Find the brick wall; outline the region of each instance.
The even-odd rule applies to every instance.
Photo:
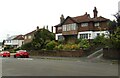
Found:
[[[116,49],[108,48],[103,48],[103,57],[109,59],[120,59],[120,49]]]
[[[48,50],[50,51],[46,50],[48,51],[38,50],[40,51],[30,51],[30,55],[34,55],[45,56],[54,56],[67,57],[79,57],[83,56],[83,50],[79,50],[71,51],[66,51],[60,50],[62,51],[50,50],[52,51]]]

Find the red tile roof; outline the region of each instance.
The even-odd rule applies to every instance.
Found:
[[[12,40],[24,40],[24,39],[23,35],[19,35],[17,36]]]
[[[104,21],[110,20],[101,16],[100,17],[92,18],[92,19],[94,22],[99,21],[99,22]]]
[[[35,30],[33,31],[32,31],[24,35],[30,35],[35,33],[37,31]]]
[[[109,19],[102,17],[102,16],[94,18],[91,18],[89,14],[85,13],[87,14],[85,14],[81,16],[73,17],[69,17],[69,15],[63,22],[63,24],[65,20],[66,22],[66,20],[68,17],[72,19],[73,20],[78,23],[87,22],[95,22],[108,21]],[[56,25],[53,27],[57,27],[62,25],[60,24]]]
[[[77,23],[86,22],[92,21],[89,14],[85,14],[85,15],[74,17],[71,18],[77,22]]]

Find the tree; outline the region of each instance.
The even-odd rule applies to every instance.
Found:
[[[117,26],[117,23],[114,19],[113,21],[109,21],[109,30],[110,34],[113,34]]]
[[[106,44],[106,40],[108,39],[103,36],[105,35],[100,35],[102,36],[97,36],[93,41],[93,45],[96,46],[100,46],[104,47]]]
[[[112,33],[111,36],[109,43],[109,47],[112,48],[120,48],[120,27],[117,27],[113,35]]]
[[[42,49],[46,48],[46,44],[50,41],[54,40],[55,39],[54,34],[50,32],[50,31],[45,29],[44,27],[43,29],[39,29],[34,35],[34,38],[32,42],[32,47],[36,50]]]
[[[120,26],[120,13],[119,12],[115,14],[114,13],[114,17],[115,17],[117,22],[117,26]]]

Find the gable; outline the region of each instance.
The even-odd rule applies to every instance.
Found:
[[[62,24],[62,25],[69,24],[76,23],[72,18],[68,16],[64,21]]]

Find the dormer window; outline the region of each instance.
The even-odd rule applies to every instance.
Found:
[[[81,26],[84,27],[88,26],[88,23],[81,23]]]
[[[98,26],[101,25],[97,22],[98,23],[94,23],[94,26]]]

